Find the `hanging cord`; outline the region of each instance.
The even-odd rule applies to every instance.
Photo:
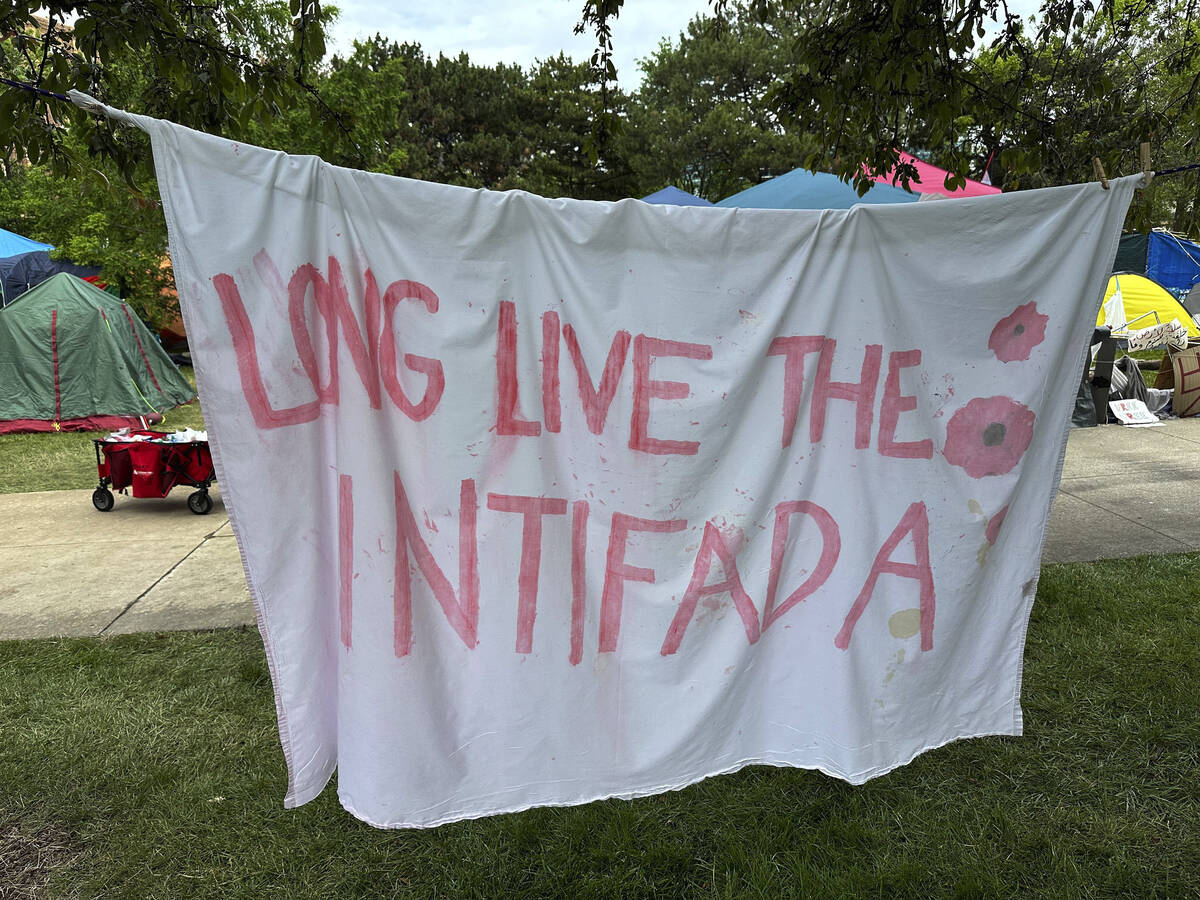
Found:
[[[149,408],[155,413],[162,416],[164,411],[158,409],[152,404],[150,402],[141,391],[136,382],[131,376],[130,381],[135,390],[144,403]]]
[[[353,138],[341,115],[332,109],[322,98],[315,88],[303,81],[296,79],[298,85],[314,98],[319,105],[332,116],[337,126],[349,140],[358,155],[362,167],[366,169],[367,164],[361,148]],[[44,97],[74,104],[86,110],[103,114],[101,109],[93,109],[75,102],[70,96],[46,90],[30,84],[0,77],[0,83]],[[86,98],[95,102],[94,98],[84,94]],[[78,94],[78,90],[72,92]]]
[[[30,84],[16,81],[0,76],[0,83],[41,96],[66,102],[72,102],[68,96],[59,93],[48,91]],[[1200,162],[1170,169],[1154,172],[1154,177],[1158,178],[1190,170],[1200,169]],[[1101,175],[1101,181],[1108,180]]]
[[[1181,252],[1183,252],[1193,264],[1200,268],[1200,260],[1197,259],[1172,232],[1164,232],[1169,238],[1175,242]]]
[[[6,78],[0,76],[0,83],[36,94],[42,96],[67,102],[70,102],[70,98],[65,95],[45,90],[30,84],[16,81]]]
[[[1155,178],[1160,178],[1169,175],[1196,169],[1200,169],[1200,162],[1155,172]]]

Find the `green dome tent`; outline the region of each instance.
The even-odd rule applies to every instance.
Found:
[[[70,274],[60,272],[29,291],[0,311],[0,433],[23,431],[102,430],[137,424],[140,417],[159,422],[162,412],[194,399],[194,390],[139,319],[123,301]]]

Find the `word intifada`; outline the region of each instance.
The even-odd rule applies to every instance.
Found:
[[[355,314],[338,259],[329,257],[326,276],[310,263],[298,267],[286,284],[264,250],[254,258],[259,277],[279,296],[286,296],[295,351],[313,390],[313,399],[285,409],[273,406],[259,365],[254,330],[234,277],[224,273],[212,278],[233,342],[243,391],[257,426],[267,430],[316,420],[323,405],[337,405],[340,396],[339,349],[343,343],[373,409],[381,409],[385,396],[401,413],[417,422],[435,414],[447,385],[441,360],[402,351],[396,346],[396,315],[402,301],[412,301],[427,314],[437,314],[440,299],[427,285],[407,280],[394,281],[382,290],[368,268],[362,287],[363,322]],[[686,400],[691,389],[687,382],[654,380],[650,374],[655,359],[671,357],[703,361],[713,359],[712,345],[616,331],[597,383],[589,370],[574,329],[552,310],[541,314],[540,390],[544,420],[527,420],[518,415],[518,326],[515,304],[503,300],[499,306],[495,356],[498,402],[490,429],[500,436],[532,437],[561,431],[562,391],[560,364],[563,347],[576,373],[577,393],[589,432],[599,435],[603,430],[626,365],[632,366],[632,406],[628,449],[646,454],[691,456],[699,452],[699,442],[651,435],[652,400]],[[836,339],[818,335],[776,336],[767,352],[783,359],[782,447],[790,446],[801,410],[806,357],[816,353],[817,361],[808,412],[808,438],[812,444],[823,440],[828,402],[841,399],[855,404],[855,448],[868,449],[874,429],[878,454],[889,457],[929,460],[933,454],[932,440],[896,441],[899,416],[917,407],[916,397],[901,393],[901,372],[921,365],[920,349],[888,352],[881,393],[879,382],[885,365],[882,344],[868,344],[863,350],[859,382],[832,381]],[[307,313],[310,300],[324,326],[324,342],[328,351],[327,376],[323,383]],[[425,390],[419,399],[410,398],[399,381],[398,362],[425,379]]]
[[[781,502],[775,505],[770,564],[762,619],[738,572],[735,550],[714,521],[706,521],[690,579],[659,650],[664,657],[677,653],[699,602],[706,596],[730,594],[750,644],[756,644],[762,632],[819,589],[835,570],[842,547],[840,527],[827,509],[807,500]],[[477,646],[480,588],[477,530],[480,503],[474,479],[460,482],[459,533],[459,589],[457,593],[423,537],[399,474],[394,472],[395,540],[393,592],[395,653],[399,658],[411,653],[413,634],[411,558],[430,588],[448,623],[468,648]],[[530,654],[537,608],[545,516],[571,516],[572,597],[569,662],[577,665],[582,658],[584,621],[587,605],[587,533],[590,508],[586,500],[487,493],[485,506],[495,513],[522,517],[522,550],[519,564],[515,652]],[[914,580],[919,590],[921,650],[932,650],[936,596],[929,553],[929,519],[924,502],[912,502],[876,554],[867,576],[833,643],[840,649],[847,650],[855,626],[870,601],[881,575],[889,574]],[[626,558],[629,535],[635,532],[670,534],[688,529],[686,519],[656,520],[612,512],[605,558],[600,606],[598,652],[616,652],[621,626],[626,582],[655,583],[656,573],[652,568],[631,564]],[[355,533],[353,477],[338,475],[340,640],[348,648],[352,646]],[[815,568],[794,588],[784,584],[784,561],[792,523],[796,516],[808,516],[821,534],[821,553]],[[910,537],[915,563],[892,559],[902,541]],[[714,562],[719,562],[723,574],[719,581],[708,582]]]

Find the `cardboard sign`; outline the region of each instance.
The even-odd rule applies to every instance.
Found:
[[[1122,425],[1142,427],[1163,425],[1158,418],[1151,412],[1143,401],[1135,399],[1110,401],[1109,406],[1114,415]]]

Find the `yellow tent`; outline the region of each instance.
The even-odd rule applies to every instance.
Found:
[[[1200,338],[1200,329],[1185,308],[1167,291],[1153,280],[1136,274],[1123,274],[1110,277],[1104,299],[1106,305],[1119,287],[1122,297],[1126,320],[1131,323],[1132,330],[1148,328],[1160,322],[1165,324],[1176,318],[1187,327],[1189,338]],[[1097,326],[1106,325],[1106,307],[1102,305],[1097,320]],[[1147,315],[1143,318],[1137,318],[1151,312],[1157,312],[1157,321],[1153,315]]]

